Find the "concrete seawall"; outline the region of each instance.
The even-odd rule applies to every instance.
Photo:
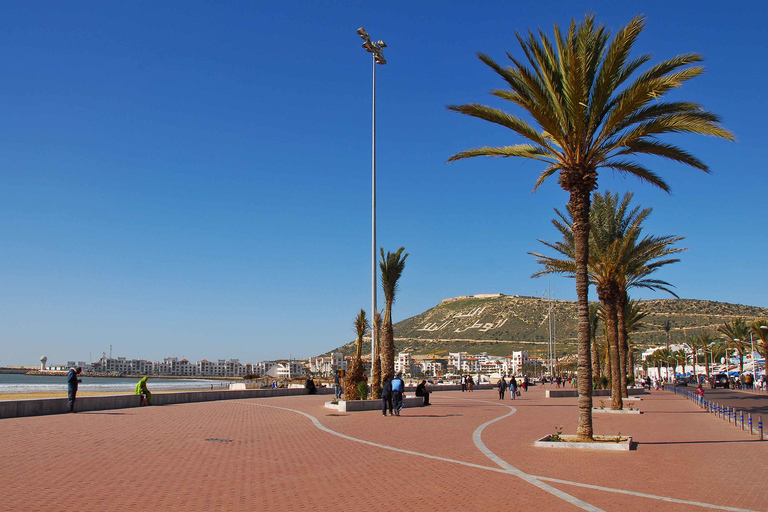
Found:
[[[254,398],[264,398],[280,396],[306,395],[307,391],[302,388],[275,388],[277,389],[202,391],[198,391],[170,393],[157,393],[152,395],[153,406],[222,400]],[[30,416],[60,414],[67,413],[67,398],[44,398],[40,399],[16,400],[0,401],[0,419]],[[75,412],[132,408],[140,406],[140,396],[132,394],[113,395],[78,397],[75,404]],[[333,388],[317,388],[317,394],[333,394]]]

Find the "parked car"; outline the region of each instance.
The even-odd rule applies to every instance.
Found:
[[[709,378],[711,389],[716,389],[717,387],[730,388],[730,383],[728,377],[725,373],[720,373],[722,374],[713,375]]]
[[[682,386],[687,386],[688,384],[688,378],[686,377],[679,377],[679,376],[675,378],[674,385],[675,387]]]

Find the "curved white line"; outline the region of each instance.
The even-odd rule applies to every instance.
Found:
[[[330,434],[352,441],[384,449],[446,462],[455,463],[471,467],[512,474],[524,480],[557,497],[569,502],[582,509],[591,512],[606,512],[601,509],[595,507],[549,485],[544,483],[497,458],[499,464],[503,469],[499,469],[456,460],[398,448],[352,437],[332,430],[321,424],[317,418],[301,411],[277,406],[258,404],[249,404],[257,406],[273,408],[297,413],[309,418],[317,428]],[[481,426],[473,435],[473,441],[477,437],[484,427],[494,422],[514,414],[516,411],[512,406],[504,406],[510,408],[510,412]],[[495,455],[486,448],[485,454],[494,460]],[[478,447],[482,452],[484,448]]]
[[[516,474],[508,469],[504,469],[476,464],[458,460],[402,449],[353,437],[334,431],[323,425],[314,416],[295,409],[256,403],[248,403],[248,405],[277,409],[299,414],[309,419],[318,429],[335,436],[351,441],[387,450],[425,458],[458,464],[469,467],[518,476],[524,479],[524,477]],[[508,464],[489,450],[485,448],[492,456],[486,455],[500,465],[496,460],[500,461],[505,465],[519,472],[526,477],[536,480],[540,480],[603,491],[629,495],[668,502],[697,506],[732,512],[760,512],[755,510],[724,506],[700,502],[678,499],[643,493],[564,480],[541,476],[528,475]],[[473,435],[473,441],[486,425],[510,416],[517,411],[512,407],[493,402],[481,401],[495,405],[503,405],[513,410],[507,414],[478,427]],[[557,488],[551,488],[558,493],[562,493]],[[471,400],[476,403],[482,400]]]

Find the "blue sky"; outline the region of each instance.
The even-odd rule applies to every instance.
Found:
[[[557,238],[549,219],[568,200],[553,178],[532,195],[531,191],[541,168],[535,161],[478,159],[446,164],[447,157],[468,147],[517,143],[507,130],[445,110],[447,104],[481,102],[504,107],[487,92],[504,84],[474,55],[480,50],[502,61],[505,51],[521,56],[514,32],[562,25],[591,11],[614,31],[642,9],[648,20],[635,52],[651,52],[656,61],[691,51],[704,54],[707,71],[671,97],[695,101],[718,113],[739,139],[733,143],[701,137],[671,137],[709,164],[712,175],[656,159],[649,163],[673,188],[669,195],[628,177],[600,175],[600,191],[634,191],[636,204],[655,209],[647,224],[648,232],[685,236],[683,261],[658,274],[678,287],[679,296],[768,307],[764,282],[768,244],[764,199],[768,181],[764,163],[766,103],[765,35],[768,8],[761,4],[737,9],[723,2],[486,2],[91,2],[21,2],[4,4],[0,45],[3,78],[0,90],[0,364],[32,364],[45,353],[51,363],[97,358],[113,344],[113,354],[152,359],[175,355],[189,359],[309,357],[352,340],[352,320],[360,308],[370,309],[370,237],[371,61],[355,31],[363,25],[373,38],[386,40],[388,65],[377,68],[378,245],[393,251],[402,245],[410,252],[394,311],[395,322],[417,314],[449,297],[474,293],[542,294],[547,282],[529,278],[538,268],[528,252],[542,249],[536,240]],[[575,298],[570,279],[553,279],[556,298]],[[637,298],[664,297],[644,291]]]

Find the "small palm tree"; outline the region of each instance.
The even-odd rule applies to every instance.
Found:
[[[577,434],[581,440],[593,440],[592,410],[591,355],[588,306],[589,216],[592,192],[597,189],[599,170],[606,169],[632,175],[668,192],[668,185],[660,176],[631,158],[635,155],[654,155],[673,160],[707,172],[709,168],[692,154],[676,146],[660,141],[658,136],[668,133],[702,134],[734,140],[733,134],[721,126],[718,117],[694,102],[664,101],[666,94],[705,71],[697,63],[703,60],[699,54],[685,54],[659,63],[630,80],[639,68],[651,60],[649,54],[630,59],[631,49],[646,24],[644,18],[638,15],[611,38],[611,33],[588,14],[578,25],[574,19],[566,33],[554,26],[554,41],[541,31],[517,37],[528,63],[524,63],[507,53],[512,65],[504,67],[483,53],[477,56],[506,82],[510,88],[492,91],[495,96],[511,102],[528,113],[537,125],[498,109],[478,104],[452,105],[451,110],[497,124],[526,139],[526,143],[503,147],[482,147],[461,152],[451,157],[449,161],[481,156],[526,158],[542,162],[545,167],[535,185],[534,190],[550,176],[557,174],[560,187],[569,194],[569,206],[574,215],[575,274],[578,316],[578,362],[579,414]]]
[[[394,334],[392,318],[392,308],[398,288],[398,282],[403,272],[408,253],[403,254],[405,248],[401,247],[395,253],[387,252],[386,257],[382,247],[380,264],[381,274],[381,282],[385,298],[385,310],[383,319],[380,355],[382,375],[394,374],[394,363],[395,355]]]
[[[353,325],[355,329],[357,337],[356,352],[347,369],[345,380],[345,399],[352,400],[359,398],[357,391],[359,383],[366,380],[362,359],[362,354],[363,338],[368,331],[370,327],[365,311],[361,309],[354,321]]]
[[[722,335],[723,339],[731,349],[736,350],[739,355],[740,367],[739,374],[743,375],[744,354],[747,346],[746,340],[749,332],[749,328],[745,319],[741,317],[725,323],[718,328],[718,332]]]
[[[374,324],[376,344],[375,351],[376,356],[372,362],[372,381],[371,385],[372,391],[372,397],[376,399],[380,398],[382,383],[380,348],[381,346],[382,316],[380,312],[375,312],[374,317]]]
[[[710,374],[710,369],[708,353],[711,352],[712,344],[716,339],[710,331],[704,331],[693,338],[693,344],[697,351],[701,351],[704,355],[705,372],[708,379]]]

